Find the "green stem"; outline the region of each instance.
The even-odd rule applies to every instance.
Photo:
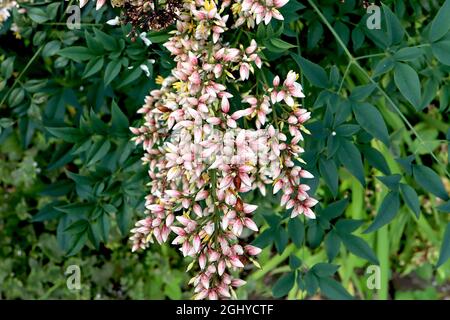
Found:
[[[347,66],[346,68],[342,79],[338,90],[337,93],[339,94],[341,91],[343,87],[343,85],[347,76],[352,65],[352,61],[350,61]]]
[[[382,57],[386,56],[386,53],[376,53],[378,54],[373,54],[361,56],[355,58],[355,60],[360,60],[369,58],[378,57]]]

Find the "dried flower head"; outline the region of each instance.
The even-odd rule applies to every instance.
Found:
[[[166,28],[173,24],[177,18],[182,6],[182,0],[167,0],[159,2],[155,0],[154,1],[134,0],[129,0],[124,3],[123,23],[131,23],[133,29],[132,34],[136,34],[138,32],[146,32],[151,30],[158,31]]]

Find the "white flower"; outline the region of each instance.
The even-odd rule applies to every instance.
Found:
[[[140,68],[143,70],[147,77],[150,77],[150,73],[151,74],[149,69],[147,65],[143,64],[142,65],[141,63]]]
[[[120,24],[120,20],[118,16],[114,17],[116,18],[107,21],[106,23],[109,25],[114,26]]]
[[[147,33],[146,32],[142,32],[139,36],[142,40],[146,46],[149,46],[153,43],[146,37],[147,35]]]

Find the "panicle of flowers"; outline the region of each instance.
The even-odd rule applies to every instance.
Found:
[[[132,231],[133,251],[144,248],[155,241],[160,244],[168,241],[177,246],[183,255],[193,260],[187,269],[197,269],[198,273],[191,279],[196,299],[214,299],[235,297],[234,289],[246,282],[234,277],[249,261],[258,266],[254,258],[262,250],[245,242],[249,233],[259,231],[253,217],[257,206],[244,200],[243,194],[257,189],[265,196],[267,185],[273,185],[273,193],[283,190],[281,204],[292,211],[292,216],[303,214],[311,219],[315,217],[311,208],[318,202],[308,195],[309,188],[303,181],[314,176],[297,164],[303,151],[299,144],[303,137],[302,132],[308,133],[303,124],[310,118],[310,114],[296,99],[304,97],[301,85],[297,81],[297,74],[291,70],[283,82],[276,76],[272,86],[259,93],[254,88],[247,92],[238,91],[263,65],[259,53],[261,49],[254,39],[246,44],[234,45],[224,40],[229,28],[227,21],[252,20],[250,27],[263,21],[268,23],[272,17],[281,19],[278,9],[288,1],[232,1],[196,0],[183,2],[172,36],[164,45],[173,56],[176,65],[169,76],[156,78],[162,88],[151,91],[140,111],[144,120],[141,126],[131,128],[136,144],[141,144],[144,150],[143,163],[148,166],[149,182],[149,194],[145,200],[145,218],[137,222]],[[273,114],[276,104],[289,111],[277,116]],[[281,122],[289,124],[285,134],[278,129]],[[242,122],[253,123],[256,129],[244,129]],[[236,5],[243,7],[245,11],[236,11]]]

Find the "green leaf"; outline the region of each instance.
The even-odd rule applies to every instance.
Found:
[[[396,174],[392,175],[386,176],[381,176],[375,177],[380,181],[387,187],[391,190],[398,190],[401,178],[402,178],[400,174]]]
[[[303,245],[305,234],[305,227],[302,221],[297,217],[289,220],[288,225],[288,231],[289,237],[290,237],[297,248],[301,248]]]
[[[420,48],[412,47],[411,48],[407,47],[406,48],[402,48],[395,53],[394,55],[394,59],[398,61],[412,61],[419,58],[423,53],[424,52]]]
[[[330,204],[323,210],[321,211],[320,216],[328,220],[331,220],[340,216],[343,214],[348,205],[348,200],[349,199],[345,198]]]
[[[364,32],[363,32],[361,27],[355,27],[357,28],[353,28],[351,36],[353,45],[353,50],[355,51],[359,49],[363,45],[365,38]]]
[[[272,45],[278,48],[283,50],[284,51],[288,50],[292,48],[295,48],[296,46],[289,43],[281,39],[277,38],[272,38],[269,40]]]
[[[420,111],[431,105],[433,101],[434,100],[436,99],[437,92],[439,91],[439,81],[433,78],[428,78],[423,85],[424,89],[422,96],[422,100],[420,105],[418,109]],[[432,144],[431,144],[427,146],[418,147],[418,149],[426,150],[425,153],[428,153],[429,148],[433,149],[433,150],[439,146],[439,144],[437,141],[437,146],[433,148]],[[416,149],[415,153],[419,152]]]
[[[309,49],[316,47],[317,43],[319,42],[323,35],[323,28],[322,24],[318,21],[316,20],[311,23],[308,28],[307,33],[307,45]]]
[[[110,229],[110,218],[106,213],[102,213],[99,219],[100,226],[101,236],[104,242],[107,242],[108,240]]]
[[[72,203],[67,205],[55,207],[57,210],[67,214],[73,217],[84,218],[86,218],[90,212],[91,212],[94,207],[92,203]]]
[[[357,122],[369,133],[376,138],[383,142],[386,146],[390,146],[389,136],[387,128],[383,118],[381,114],[376,107],[368,103],[352,103],[352,108],[356,118]]]
[[[269,228],[256,237],[256,239],[251,244],[260,248],[264,248],[272,245],[274,239],[275,233],[275,232],[273,228]],[[128,233],[129,231],[130,230],[125,231]]]
[[[289,265],[291,269],[291,270],[295,270],[299,268],[302,264],[301,260],[297,257],[294,255],[290,255],[289,260]]]
[[[335,231],[331,230],[327,235],[325,238],[325,247],[327,256],[329,261],[331,261],[336,257],[339,252],[341,241],[339,237]]]
[[[408,175],[412,175],[412,163],[415,158],[415,156],[414,155],[410,155],[410,156],[402,158],[397,158],[396,160],[402,167],[405,170]]]
[[[33,216],[32,221],[35,222],[39,222],[57,219],[63,215],[63,213],[55,209],[56,204],[57,205],[58,205],[62,204],[58,201],[59,202],[53,202],[46,205],[42,208],[39,210],[37,214]]]
[[[273,296],[276,298],[279,298],[284,296],[288,294],[291,289],[293,288],[295,281],[295,272],[290,272],[286,274],[285,274],[279,278],[277,282],[274,285],[272,289]]]
[[[450,221],[447,225],[444,235],[442,244],[439,257],[436,267],[439,267],[443,265],[450,257]]]
[[[413,175],[415,180],[422,188],[444,200],[448,200],[449,197],[441,179],[433,170],[425,166],[421,165],[413,165]]]
[[[93,57],[93,56],[89,49],[85,47],[78,46],[74,46],[72,47],[64,48],[58,52],[59,55],[75,61],[80,62],[94,58]]]
[[[69,246],[68,244],[69,249],[66,255],[68,256],[72,256],[78,253],[82,248],[86,242],[87,238],[87,229],[85,232],[79,233],[72,236],[69,241]]]
[[[319,285],[321,293],[327,297],[327,298],[337,300],[352,300],[355,298],[354,297],[350,295],[340,283],[335,280],[331,278],[319,278]]]
[[[122,236],[124,236],[128,235],[129,231],[129,229],[133,215],[133,213],[132,209],[125,199],[124,198],[122,206],[120,207],[116,216],[118,226]]]
[[[336,231],[340,234],[349,234],[357,230],[364,222],[363,220],[347,219],[341,219],[336,223],[335,228],[336,226]]]
[[[78,128],[64,127],[46,127],[45,129],[51,134],[56,137],[61,139],[67,142],[75,143],[80,141],[85,138],[85,136]]]
[[[376,216],[373,222],[364,233],[369,233],[379,229],[383,226],[387,224],[394,219],[399,210],[400,206],[400,200],[398,191],[391,191],[385,196]]]
[[[379,262],[375,254],[368,244],[362,239],[356,236],[349,234],[343,234],[339,233],[340,237],[345,247],[352,253],[362,258],[367,260],[372,263],[378,265]]]
[[[320,278],[325,277],[329,277],[335,274],[339,268],[339,266],[337,265],[326,263],[318,263],[311,268],[311,271],[315,274]]]
[[[89,226],[88,233],[88,237],[89,239],[97,250],[99,249],[100,245],[100,240],[101,242],[100,235],[100,228],[98,220],[94,220],[96,221],[91,221]]]
[[[51,19],[55,19],[58,12],[58,9],[60,5],[60,3],[52,3],[47,6],[47,10],[46,11],[49,18],[51,21]]]
[[[361,146],[361,151],[365,158],[371,166],[372,166],[379,170],[386,175],[390,175],[392,173],[391,172],[387,163],[382,153],[376,149],[373,148],[369,146],[363,146],[362,148]]]
[[[364,100],[371,95],[376,88],[376,85],[372,84],[368,84],[368,85],[359,86],[353,89],[350,96],[350,99],[355,101],[359,101]]]
[[[81,219],[83,220],[79,220],[75,221],[68,226],[64,231],[70,234],[77,234],[86,231],[89,226],[89,222],[87,220]]]
[[[275,246],[278,252],[280,253],[284,251],[288,243],[288,234],[284,228],[280,227],[278,227],[276,232],[275,235]]]
[[[46,86],[48,82],[47,79],[38,80],[36,79],[34,80],[28,80],[23,86],[27,92],[34,93],[38,92]]]
[[[73,184],[71,181],[67,180],[63,179],[65,180],[60,180],[53,183],[45,186],[39,194],[39,195],[46,196],[57,197],[65,195],[70,192],[73,188]]]
[[[394,80],[397,87],[401,93],[416,109],[420,107],[421,99],[421,87],[419,78],[417,72],[410,66],[406,64],[402,63],[397,63],[394,70]]]
[[[14,121],[12,119],[6,118],[0,118],[0,128],[2,129],[6,129],[14,125]]]
[[[400,184],[400,188],[403,199],[408,207],[413,211],[417,218],[419,218],[420,214],[420,204],[418,196],[416,192],[411,186],[404,184]]]
[[[122,65],[117,61],[113,60],[109,62],[105,70],[104,77],[104,85],[106,86],[110,84],[118,75],[120,72]]]
[[[336,128],[336,130],[335,130],[337,135],[343,137],[351,137],[355,135],[359,132],[361,128],[360,125],[352,124],[343,124]]]
[[[291,54],[292,57],[299,66],[305,76],[310,82],[313,85],[320,88],[325,88],[329,87],[329,80],[327,74],[324,69],[320,66],[308,60],[303,58],[296,54],[292,53]]]
[[[113,134],[116,132],[128,132],[129,124],[128,118],[126,116],[119,107],[115,101],[113,101],[112,106],[112,125],[111,129]]]
[[[95,74],[101,70],[104,64],[104,59],[103,57],[99,57],[97,58],[92,60],[87,63],[85,68],[83,74],[82,78],[87,78]]]
[[[60,41],[56,40],[52,40],[54,41],[47,42],[42,51],[42,56],[45,57],[49,57],[55,55],[60,49],[61,45]]]
[[[0,74],[4,77],[2,78],[8,79],[12,76],[14,68],[14,65],[15,57],[9,57],[2,62],[0,66]]]
[[[15,88],[10,94],[8,98],[8,101],[9,107],[13,107],[17,106],[21,103],[22,103],[25,97],[25,90],[21,88]]]
[[[86,30],[85,31],[84,36],[87,46],[92,53],[96,55],[101,55],[105,52],[103,47],[100,43],[100,42],[95,39],[95,37]]]
[[[109,51],[116,51],[118,48],[119,50],[116,39],[113,36],[109,35],[102,31],[94,27],[95,39],[99,41],[104,48]]]
[[[89,166],[95,163],[100,160],[107,154],[111,147],[111,144],[109,140],[104,140],[104,141],[100,146],[96,152],[94,153],[92,157],[87,164]]]
[[[431,43],[431,47],[433,54],[441,63],[446,65],[450,65],[450,40],[444,40],[446,41],[442,41],[435,43]]]
[[[336,197],[338,193],[338,178],[339,180],[338,174],[338,170],[335,161],[332,159],[325,159],[321,157],[319,160],[319,169],[320,175],[325,181],[325,182],[333,195],[333,197]]]
[[[437,14],[433,20],[431,25],[430,34],[429,39],[430,37],[431,42],[435,42],[445,36],[450,29],[450,0],[446,0],[445,2],[439,10]]]
[[[319,282],[317,277],[310,269],[306,274],[304,278],[304,280],[306,288],[308,295],[314,295],[316,292],[319,286]]]
[[[117,212],[116,206],[115,208],[112,204],[103,204],[102,207],[108,214],[113,214]]]
[[[148,34],[147,37],[151,42],[156,44],[165,42],[172,36],[166,32],[162,32],[164,33],[156,33]]]
[[[140,67],[137,67],[124,78],[120,83],[117,88],[121,88],[132,83],[142,75],[143,71]]]
[[[68,171],[66,171],[66,175],[71,179],[78,185],[90,185],[95,183],[95,179],[91,177],[87,176],[85,176]]]
[[[28,9],[27,8],[27,12],[31,20],[32,20],[37,23],[43,23],[47,22],[50,18],[47,14],[42,8],[36,7],[32,7]]]
[[[384,58],[378,62],[374,69],[373,74],[373,76],[374,78],[379,76],[383,74],[388,72],[393,69],[395,65],[395,60],[393,59],[394,58],[390,56],[385,58]]]
[[[388,37],[390,45],[391,44],[396,44],[400,43],[403,39],[405,32],[404,28],[403,28],[399,19],[390,9],[389,7],[383,4],[382,4],[385,15],[386,24]]]
[[[322,241],[324,236],[324,232],[322,227],[319,227],[319,219],[315,219],[313,220],[309,220],[308,222],[307,235],[307,240],[311,249],[315,249],[316,248],[320,245]]]
[[[354,175],[363,186],[365,186],[364,167],[361,159],[361,155],[357,147],[351,142],[344,139],[341,141],[341,145],[337,152],[338,159],[346,168],[350,173]]]

